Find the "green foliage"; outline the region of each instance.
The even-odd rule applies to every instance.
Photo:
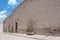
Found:
[[[30,21],[28,26],[27,27],[26,33],[27,32],[33,32],[33,25],[32,21]]]
[[[33,32],[33,29],[29,28],[25,31],[28,32]]]
[[[13,32],[13,26],[12,29],[8,32]]]
[[[8,32],[5,30],[3,30],[3,32]]]

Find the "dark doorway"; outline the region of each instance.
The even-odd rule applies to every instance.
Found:
[[[18,23],[16,21],[15,26],[15,32],[17,32]]]

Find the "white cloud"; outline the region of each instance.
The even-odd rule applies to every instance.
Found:
[[[4,15],[0,15],[0,22],[4,22],[2,21],[8,16]]]
[[[21,0],[23,1],[25,0]]]
[[[8,17],[5,15],[0,15],[0,19]]]
[[[7,11],[5,10],[3,11],[2,12],[1,10],[0,15],[6,14]]]
[[[8,3],[8,5],[15,5],[17,1],[15,0],[9,0]]]
[[[2,22],[7,16],[6,17],[7,11],[5,9],[4,11],[0,11],[0,22]]]

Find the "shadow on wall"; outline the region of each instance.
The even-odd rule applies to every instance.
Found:
[[[46,35],[56,36],[60,36],[60,26],[58,27],[53,27],[43,28],[49,33]]]

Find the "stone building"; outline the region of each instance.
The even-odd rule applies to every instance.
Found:
[[[55,34],[56,34],[60,33],[60,28],[59,30],[60,26],[60,0],[24,0],[22,4],[21,2],[21,5],[18,6],[9,17],[4,20],[4,25],[3,30],[7,32],[10,32],[8,31],[13,30],[13,32],[21,33],[25,33],[28,26],[30,22],[32,22],[33,28],[33,32],[36,34],[52,34],[50,33]]]

